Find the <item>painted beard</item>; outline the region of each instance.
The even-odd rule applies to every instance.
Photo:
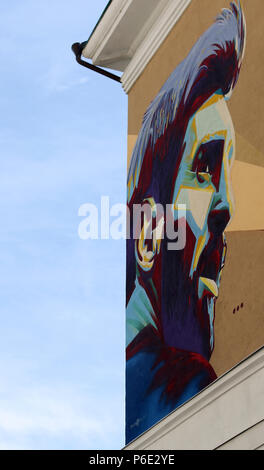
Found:
[[[179,251],[168,251],[163,248],[162,277],[162,293],[161,314],[164,340],[167,345],[180,349],[198,353],[209,360],[214,346],[214,326],[215,308],[226,252],[226,242],[223,234],[211,235],[200,256],[196,271],[191,279],[190,274],[190,268],[196,239],[191,231],[187,226],[186,249]]]
[[[209,319],[210,337],[210,352],[212,353],[214,346],[214,331],[215,309],[215,305],[219,294],[219,290],[222,272],[224,267],[227,248],[226,239],[224,234],[219,236],[211,235],[208,243],[202,253],[198,265],[197,274],[199,275],[197,282],[199,300],[201,303],[201,310],[205,313],[201,316]]]

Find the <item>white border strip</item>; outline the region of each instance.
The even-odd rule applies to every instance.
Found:
[[[121,81],[125,92],[128,93],[133,85],[155,53],[161,44],[170,32],[185,10],[188,7],[192,0],[170,0],[166,9],[160,16],[157,21],[152,27],[146,37],[137,50],[122,76]]]
[[[118,26],[123,17],[126,13],[131,4],[135,0],[114,0],[109,6],[107,10],[97,26],[94,32],[82,52],[82,55],[87,58],[91,58],[95,62],[98,56],[106,45],[113,32]]]
[[[236,366],[190,400],[181,406],[169,415],[140,436],[125,447],[125,450],[140,449],[146,449],[167,434],[170,433],[187,420],[191,419],[195,415],[227,392],[246,380],[259,371],[264,368],[264,347]]]

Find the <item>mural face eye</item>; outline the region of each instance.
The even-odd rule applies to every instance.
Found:
[[[200,184],[204,183],[205,181],[209,181],[212,174],[213,169],[212,168],[206,154],[205,153],[201,147],[200,150],[197,155],[194,165],[193,170],[196,174],[197,179]]]
[[[223,156],[224,146],[225,141],[222,139],[219,140],[213,140],[203,144],[200,146],[198,152],[197,152],[193,162],[192,171],[196,173],[197,179],[200,184],[206,183],[204,182],[211,183],[212,181],[217,191],[219,187],[220,176]]]

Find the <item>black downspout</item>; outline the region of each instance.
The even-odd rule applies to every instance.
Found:
[[[74,43],[71,48],[75,56],[76,60],[79,64],[96,72],[116,81],[120,83],[121,83],[121,81],[120,77],[107,71],[104,69],[89,63],[83,60],[82,60],[81,56],[82,56],[83,45],[79,43]]]

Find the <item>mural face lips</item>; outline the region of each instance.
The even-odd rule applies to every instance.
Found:
[[[210,351],[212,352],[214,345],[214,330],[215,308],[216,301],[219,295],[219,291],[221,272],[223,268],[224,255],[225,251],[224,241],[223,237],[216,237],[212,236],[211,242],[207,245],[201,255],[198,266],[197,273],[198,281],[197,285],[198,291],[198,296],[200,303],[202,316],[209,328],[209,335],[208,339],[210,346]]]
[[[225,238],[224,234],[218,234],[210,233],[209,240],[202,252],[197,267],[196,278],[198,278],[197,289],[198,287],[198,297],[201,302],[201,306],[203,314],[202,316],[208,324],[210,335],[209,342],[210,340],[210,350],[213,351],[214,343],[214,329],[215,309],[216,301],[219,295],[219,290],[222,271],[224,267],[226,248]]]
[[[224,266],[225,250],[225,244],[224,237],[216,237],[212,235],[211,239],[204,249],[202,253],[199,261],[197,270],[197,274],[199,278],[199,293],[203,285],[203,289],[213,294],[213,296],[217,298],[219,293],[218,291],[220,283],[220,273]],[[202,297],[199,294],[200,299]]]

